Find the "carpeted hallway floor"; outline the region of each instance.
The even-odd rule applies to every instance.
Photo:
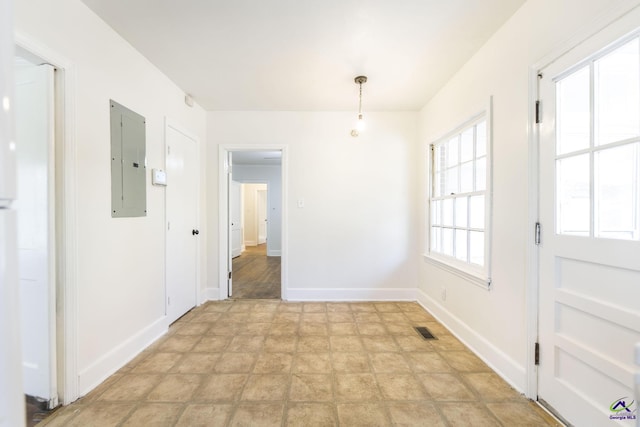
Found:
[[[232,260],[233,274],[233,293],[232,298],[237,299],[249,298],[252,299],[281,299],[281,261],[280,257],[267,257],[266,244],[262,244],[257,246],[248,246],[242,254]]]
[[[534,426],[556,425],[555,421],[541,409],[514,390],[415,302],[329,303],[292,303],[275,300],[232,300],[207,303],[192,310],[171,326],[169,332],[90,393],[75,403],[58,410],[41,424],[48,427],[159,426]],[[415,331],[414,326],[426,326],[438,339],[426,341]]]

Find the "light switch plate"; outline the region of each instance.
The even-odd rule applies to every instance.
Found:
[[[152,169],[152,184],[154,185],[161,186],[165,186],[167,185],[166,178],[166,173],[164,170],[158,169]]]

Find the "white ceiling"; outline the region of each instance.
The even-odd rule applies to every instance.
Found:
[[[525,1],[521,0],[169,0],[82,0],[137,49],[207,110],[351,110],[356,109],[358,88],[353,80],[356,75],[366,74],[370,79],[363,87],[363,109],[382,111],[418,111],[437,91]]]

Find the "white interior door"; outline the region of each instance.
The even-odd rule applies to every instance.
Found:
[[[233,258],[241,255],[243,241],[242,212],[242,185],[238,182],[232,180],[230,188],[230,205],[231,237],[232,245],[231,252]]]
[[[226,152],[227,162],[225,163],[227,172],[226,181],[227,198],[226,202],[226,219],[227,217],[226,226],[227,236],[226,245],[227,285],[227,296],[230,298],[233,292],[233,281],[232,277],[233,273],[233,263],[232,259],[233,247],[233,231],[232,208],[233,202],[232,197],[233,175],[232,171],[233,167],[233,152]]]
[[[199,234],[198,223],[198,149],[196,140],[168,124],[166,131],[167,158],[166,163],[167,182],[166,193],[167,230],[166,251],[166,285],[167,293],[166,310],[169,323],[173,322],[197,304],[197,268],[198,240]]]
[[[257,202],[258,240],[258,244],[262,244],[267,242],[267,189],[263,190],[257,190]]]
[[[640,172],[640,40],[637,35],[598,51],[613,40],[586,42],[593,56],[584,61],[584,45],[580,53],[569,53],[544,70],[540,85],[542,120],[540,127],[540,215],[542,230],[540,250],[539,317],[540,358],[538,397],[575,426],[633,425],[638,408],[633,395],[634,347],[640,340]]]
[[[44,399],[53,407],[57,404],[56,362],[55,253],[54,118],[54,68],[47,64],[36,66],[19,59],[16,66],[16,131],[17,145],[18,199],[15,205],[18,215],[18,242],[21,309],[21,326],[24,390],[26,394]]]

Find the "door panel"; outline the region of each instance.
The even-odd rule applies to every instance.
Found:
[[[197,248],[199,235],[198,224],[198,150],[196,141],[173,127],[167,125],[167,185],[166,189],[167,199],[167,247],[166,251],[167,263],[166,279],[167,297],[167,316],[170,324],[197,304]]]
[[[236,257],[241,256],[243,240],[243,231],[241,215],[242,215],[242,186],[239,182],[231,181],[230,194],[230,215],[232,239],[232,257]]]
[[[268,216],[267,207],[267,190],[257,190],[257,202],[258,224],[258,244],[262,244],[267,242],[267,221]]]
[[[24,389],[25,393],[49,401],[52,407],[57,401],[56,366],[55,260],[54,175],[54,128],[53,67],[46,65],[35,66],[21,62],[16,68],[16,121],[18,185],[18,199],[15,205],[18,215],[18,246],[21,310],[21,325]]]
[[[540,250],[539,317],[540,360],[538,397],[573,425],[627,425],[637,407],[633,397],[634,347],[640,340],[640,236],[640,130],[638,113],[611,115],[609,104],[640,106],[640,40],[637,36],[622,41],[605,51],[596,52],[599,46],[593,46],[594,55],[586,60],[571,53],[561,58],[543,71],[540,88],[543,115],[540,127],[540,215],[542,230]],[[612,72],[621,84],[612,83]]]

